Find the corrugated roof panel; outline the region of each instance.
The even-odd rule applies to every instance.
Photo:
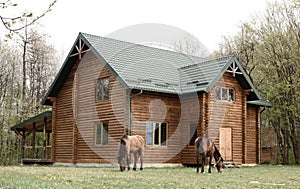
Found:
[[[231,64],[236,61],[239,68],[244,77],[237,77],[237,79],[244,88],[250,87],[255,91],[251,100],[261,99],[246,73],[238,62],[235,57],[231,56],[209,60],[202,58],[175,52],[117,40],[83,33],[80,33],[69,55],[73,52],[78,41],[81,40],[90,48],[103,63],[107,63],[109,69],[118,79],[125,88],[140,89],[165,93],[182,94],[200,91],[209,92],[215,84],[221,77]],[[52,96],[56,96],[68,74],[76,61],[71,60],[77,57],[68,57],[50,89],[43,103],[47,105],[51,103],[47,97]]]
[[[131,88],[146,88],[153,91],[180,93],[180,74],[178,70],[180,67],[200,63],[194,61],[204,60],[201,58],[190,56],[184,54],[150,47],[117,40],[113,40],[108,38],[104,38],[87,34],[82,34],[96,50],[127,84]],[[151,82],[151,84],[142,82],[127,82],[132,81],[140,79],[138,78],[156,80],[155,82]],[[168,83],[169,87],[166,87],[166,83]]]

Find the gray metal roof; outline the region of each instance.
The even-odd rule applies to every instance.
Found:
[[[51,124],[52,115],[52,111],[46,111],[42,113],[41,113],[22,122],[15,125],[10,128],[12,130],[27,130],[29,131],[33,129],[33,125],[32,127],[33,122],[36,122],[36,128],[35,128],[37,132],[39,132],[43,131],[43,128],[45,120],[43,119],[47,118],[47,124],[46,128],[47,130],[51,130],[52,129]]]
[[[117,76],[121,78],[128,88],[136,89],[140,89],[168,93],[174,93],[178,94],[182,93],[180,85],[180,73],[179,69],[184,66],[196,64],[204,60],[203,58],[190,56],[180,53],[146,46],[102,37],[82,33],[83,37],[88,41],[98,55],[102,62],[106,62],[117,75]]]
[[[244,89],[253,89],[252,100],[262,100],[245,71],[234,56],[230,56],[216,59],[209,60],[202,58],[193,56],[189,56],[185,54],[146,46],[93,35],[83,33],[79,33],[78,37],[73,46],[67,58],[44,99],[43,104],[52,105],[46,97],[55,97],[59,91],[68,74],[78,58],[69,56],[77,51],[75,47],[79,40],[82,40],[87,46],[99,59],[103,63],[107,66],[125,88],[132,89],[140,89],[164,93],[179,94],[179,95],[198,91],[209,92],[215,84],[222,76],[231,64],[235,61],[243,75],[236,78]]]

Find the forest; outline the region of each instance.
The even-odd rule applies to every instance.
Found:
[[[262,12],[256,14],[241,22],[238,29],[234,34],[225,36],[219,44],[219,48],[210,55],[216,57],[234,54],[242,64],[260,93],[271,102],[273,108],[268,108],[262,113],[263,127],[269,126],[274,130],[276,139],[276,150],[279,155],[274,163],[279,164],[300,164],[300,64],[300,0],[283,0],[269,2],[266,9]],[[0,36],[0,144],[0,165],[7,165],[20,164],[20,140],[10,127],[26,119],[44,111],[50,107],[42,107],[41,102],[56,75],[62,60],[57,51],[51,43],[51,37],[41,32],[38,23],[39,19],[45,16],[54,6],[56,1],[50,4],[48,9],[40,15],[25,12],[19,16],[8,18],[1,14],[1,10],[8,10],[17,5],[8,0],[0,1],[0,22],[6,30],[6,35]]]

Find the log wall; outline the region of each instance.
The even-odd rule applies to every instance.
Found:
[[[146,122],[149,121],[159,122],[163,122],[167,123],[168,127],[167,136],[167,146],[156,146],[152,145],[146,146],[145,155],[145,163],[181,163],[181,135],[182,133],[180,127],[178,127],[180,120],[180,101],[178,95],[162,94],[150,92],[144,92],[140,95],[132,98],[131,103],[131,124],[132,134],[138,134],[146,138]]]
[[[204,93],[192,94],[182,96],[143,91],[143,93],[131,99],[131,134],[138,134],[146,138],[146,121],[164,122],[168,124],[167,146],[146,146],[145,157],[145,163],[172,163],[195,164],[195,153],[194,146],[189,145],[190,137],[189,127],[191,123],[197,123],[197,136],[206,135],[215,141],[219,148],[219,134],[220,128],[231,128],[232,134],[232,161],[236,163],[258,163],[259,135],[258,131],[259,111],[258,107],[247,107],[245,93],[231,73],[225,73],[215,86],[231,88],[235,89],[235,102],[216,101],[214,87],[209,94]],[[85,54],[80,62],[75,65],[66,80],[53,104],[53,122],[52,158],[53,162],[80,163],[116,163],[120,137],[126,132],[128,119],[128,103],[129,95],[137,94],[139,90],[126,91],[121,85],[117,79],[103,63],[90,51]],[[95,145],[95,124],[99,122],[108,122],[109,141],[107,145]],[[97,80],[109,78],[110,84],[109,100],[99,101],[95,100]]]
[[[183,149],[181,153],[182,153],[182,163],[187,164],[196,164],[195,157],[195,146],[189,143],[191,139],[190,132],[190,124],[197,124],[197,136],[199,136],[203,135],[203,128],[205,124],[206,120],[204,118],[205,111],[206,109],[204,101],[205,100],[207,95],[204,93],[200,93],[200,94],[189,95],[183,96],[181,101],[182,105],[181,129],[182,131],[182,147]],[[196,98],[195,100],[195,95],[197,95]]]
[[[104,64],[98,61],[97,57],[92,53],[88,52],[83,57],[79,64],[75,64],[57,97],[57,112],[55,141],[55,150],[53,150],[55,162],[80,163],[116,163],[116,159],[117,155],[120,136],[125,133],[126,118],[127,96],[125,89],[119,83]],[[108,129],[109,141],[107,145],[95,145],[95,125],[99,122],[108,122]],[[109,78],[110,86],[109,100],[105,101],[99,101],[95,100],[96,92],[96,84],[98,79]]]
[[[219,134],[220,128],[224,127],[231,128],[232,134],[232,155],[233,159],[228,161],[232,161],[236,163],[242,163],[243,159],[243,124],[245,119],[243,109],[245,104],[243,95],[243,91],[238,82],[230,73],[225,73],[221,79],[217,82],[215,86],[210,92],[206,102],[207,103],[208,111],[205,119],[208,120],[205,130],[205,134],[210,138],[213,139],[217,147],[219,148]],[[215,88],[216,86],[229,88],[233,88],[235,92],[235,101],[231,102],[217,101],[215,98]]]
[[[247,109],[247,121],[246,128],[245,133],[246,131],[245,144],[245,162],[243,163],[250,164],[258,164],[259,162],[259,115],[259,110],[257,107],[253,106],[248,106]]]

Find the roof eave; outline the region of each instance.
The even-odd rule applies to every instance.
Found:
[[[243,76],[249,85],[253,92],[257,98],[257,100],[259,100],[263,99],[259,94],[248,75],[235,56],[231,56],[231,57],[227,62],[225,65],[212,81],[208,84],[205,90],[208,94],[215,85],[221,78],[227,70],[232,63],[235,62],[239,68],[242,73]]]
[[[79,35],[83,38],[81,38],[86,45],[88,45],[88,46],[100,61],[102,63],[106,66],[113,75],[114,76],[115,76],[120,83],[125,89],[129,89],[129,86],[121,77],[110,65],[100,54],[93,46],[84,36],[84,34],[80,33]]]
[[[247,101],[247,104],[256,105],[257,106],[271,108],[272,106],[272,105],[269,101],[262,99],[261,100]]]
[[[41,113],[35,116],[23,121],[22,122],[15,125],[10,128],[10,130],[14,131],[15,130],[21,128],[23,126],[28,124],[28,123],[36,121],[41,118],[50,116],[52,115],[52,111],[47,111],[42,113]]]
[[[62,84],[61,85],[62,79],[65,80],[65,78],[60,78],[62,77],[67,77],[62,75],[65,71],[68,71],[67,65],[71,66],[72,68],[75,63],[74,58],[78,60],[75,56],[71,57],[72,52],[73,52],[76,47],[78,40],[82,40],[88,47],[96,56],[110,71],[118,80],[125,89],[128,89],[129,87],[127,84],[118,74],[107,62],[85,37],[84,34],[80,33],[79,34],[72,47],[61,68],[55,78],[46,94],[41,103],[43,105],[52,105],[52,103],[49,99],[49,97],[56,97],[57,94],[52,94],[57,92],[52,92],[57,88],[61,88]],[[59,91],[59,89],[56,90]]]
[[[81,35],[79,34],[76,39],[65,60],[59,71],[56,76],[54,80],[50,86],[49,89],[46,94],[41,103],[43,105],[48,105],[52,106],[52,102],[50,101],[48,97],[54,97],[50,95],[54,89],[56,85],[57,87],[58,81],[59,83],[59,78],[63,72],[70,59],[70,55],[71,55],[76,45],[78,40],[79,40]]]

